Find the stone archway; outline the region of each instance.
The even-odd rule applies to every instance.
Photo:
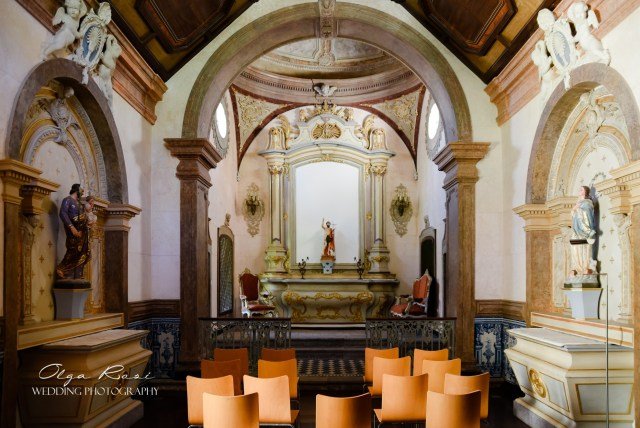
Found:
[[[24,162],[23,125],[38,91],[54,80],[67,87],[73,88],[75,97],[83,109],[95,132],[99,144],[105,171],[106,195],[110,203],[105,207],[104,244],[106,256],[104,260],[105,312],[123,312],[126,325],[128,317],[128,221],[139,212],[138,208],[128,205],[128,193],[124,158],[116,125],[107,101],[95,82],[91,79],[87,85],[82,84],[82,68],[67,59],[55,59],[36,65],[25,80],[15,100],[10,120],[5,151],[5,159],[0,160],[0,177],[3,183],[2,197],[4,212],[3,224],[4,236],[4,305],[5,331],[3,379],[16,379],[18,366],[18,323],[23,305],[21,296],[22,282],[21,257],[24,257],[22,226],[26,217],[37,217],[43,213],[40,201],[56,189],[57,185],[41,177],[41,171]],[[17,385],[13,382],[3,382],[2,389],[1,426],[14,426],[17,401]]]

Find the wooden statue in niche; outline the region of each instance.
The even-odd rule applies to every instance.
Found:
[[[332,228],[332,223],[329,221],[325,221],[323,217],[322,226],[325,233],[323,250],[322,257],[322,261],[328,260],[335,261],[335,224]]]

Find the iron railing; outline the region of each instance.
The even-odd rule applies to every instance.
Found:
[[[249,355],[249,370],[252,375],[257,375],[257,363],[263,347],[275,349],[289,348],[291,344],[291,318],[200,318],[200,359],[212,359],[214,348],[247,348]]]
[[[455,318],[368,318],[365,325],[366,335],[366,346],[373,348],[386,348],[399,347],[400,356],[412,355],[414,348],[429,350],[449,349],[450,358],[454,357],[455,345]]]

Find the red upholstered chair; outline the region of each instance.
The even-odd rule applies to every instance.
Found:
[[[277,313],[274,306],[265,300],[269,298],[270,294],[266,293],[263,295],[264,299],[260,299],[259,284],[260,286],[259,277],[253,274],[250,271],[246,270],[239,276],[240,290],[240,296],[243,316],[251,317],[255,315],[269,316],[276,317]]]
[[[428,295],[432,279],[427,271],[424,275],[415,281],[413,285],[413,291],[411,296],[398,296],[395,303],[390,310],[392,316],[397,317],[405,318],[426,316]]]

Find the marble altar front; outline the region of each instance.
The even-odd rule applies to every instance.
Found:
[[[606,427],[606,395],[608,378],[610,427],[633,427],[634,404],[633,399],[633,348],[608,344],[608,372],[606,346],[604,342],[546,328],[521,328],[508,331],[517,341],[516,345],[505,351],[521,389],[526,395],[514,401],[514,412],[518,418],[533,427]]]
[[[350,277],[289,278],[263,277],[261,281],[263,289],[269,292],[280,316],[290,317],[293,323],[338,323],[347,322],[364,323],[367,317],[386,317],[390,307],[394,300],[399,281],[394,278],[369,278],[361,279]]]

